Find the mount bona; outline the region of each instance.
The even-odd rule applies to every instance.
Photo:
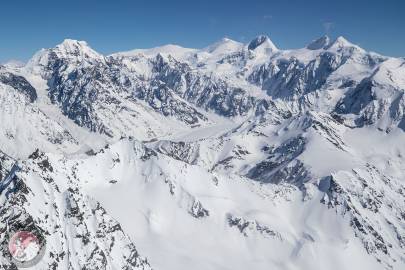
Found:
[[[332,41],[326,36],[313,41],[304,48],[293,50],[281,50],[266,36],[258,36],[247,45],[225,38],[203,49],[192,49],[171,45],[148,49],[141,49],[104,56],[82,41],[66,40],[54,48],[41,50],[25,65],[6,64],[0,67],[0,178],[8,174],[15,160],[19,159],[18,188],[7,201],[4,195],[0,197],[0,244],[7,245],[7,232],[23,228],[39,232],[47,241],[45,256],[34,269],[74,270],[79,269],[264,269],[404,269],[405,260],[405,59],[388,57],[367,51],[341,37]],[[4,249],[0,250],[0,269],[17,269]]]

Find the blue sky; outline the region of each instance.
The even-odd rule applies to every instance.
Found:
[[[52,47],[61,42],[66,38],[85,40],[96,50],[104,54],[137,48],[146,48],[171,43],[189,47],[202,48],[223,37],[227,37],[243,42],[247,42],[258,34],[267,34],[279,48],[297,48],[302,47],[313,39],[327,33],[332,37],[341,35],[366,49],[393,56],[405,56],[405,0],[387,0],[383,1],[365,0],[314,1],[294,0],[276,1],[266,0],[221,0],[190,1],[176,0],[157,1],[129,0],[71,0],[67,1],[49,0],[12,0],[0,3],[0,63],[10,59],[28,60],[38,49]]]

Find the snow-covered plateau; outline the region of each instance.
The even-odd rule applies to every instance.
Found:
[[[6,246],[11,232],[22,230],[34,232],[46,241],[46,249],[41,260],[32,269],[44,270],[117,269],[194,270],[349,270],[353,269],[390,270],[405,270],[405,58],[394,58],[367,51],[341,37],[331,40],[325,36],[313,41],[304,48],[292,50],[279,49],[267,36],[259,36],[246,45],[226,38],[202,49],[193,49],[170,45],[149,49],[139,49],[105,56],[95,51],[85,41],[67,40],[53,48],[40,50],[25,64],[6,64],[0,67],[0,179],[5,179],[17,160],[20,168],[16,173],[16,188],[11,184],[0,196],[0,246]],[[0,249],[0,269],[17,270],[6,249]]]

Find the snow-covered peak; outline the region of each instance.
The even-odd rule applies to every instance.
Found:
[[[102,56],[91,48],[85,41],[81,41],[69,39],[65,39],[62,43],[56,46],[54,50],[56,52],[61,56],[71,56],[89,58],[98,58],[102,57]]]
[[[57,47],[61,47],[70,48],[79,46],[82,47],[88,47],[88,43],[86,41],[82,41],[71,39],[64,39],[62,43],[58,44]]]
[[[42,49],[35,54],[27,63],[24,68],[26,72],[36,74],[40,74],[44,75],[48,72],[46,70],[49,64],[57,59],[62,59],[70,64],[71,64],[72,68],[78,64],[83,65],[92,65],[101,62],[105,62],[105,57],[94,50],[84,41],[80,41],[69,39],[65,39],[63,42],[55,46],[54,48]]]
[[[272,51],[276,51],[277,49],[277,48],[267,35],[259,35],[251,41],[248,45],[248,49],[251,50],[255,50],[259,48],[261,48]]]
[[[132,57],[138,55],[152,56],[153,57],[159,54],[164,55],[170,55],[175,58],[179,60],[184,60],[192,54],[198,51],[195,49],[188,48],[182,47],[178,45],[172,44],[156,47],[149,49],[136,49],[124,52],[121,52],[110,55],[114,57],[118,56],[127,57]]]
[[[326,35],[314,40],[309,44],[308,44],[306,48],[310,50],[316,50],[323,49],[327,48],[327,47],[330,43],[330,38]]]
[[[222,39],[209,46],[202,50],[209,53],[216,54],[222,54],[234,52],[242,49],[243,48],[243,44],[239,42],[232,40],[228,38],[222,38]]]
[[[340,37],[336,38],[334,42],[330,43],[330,44],[328,47],[329,50],[340,50],[344,48],[356,48],[360,50],[365,51],[358,46],[350,42],[342,36],[338,36]]]

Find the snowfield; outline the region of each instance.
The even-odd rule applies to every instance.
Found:
[[[46,242],[45,256],[33,269],[75,270],[80,269],[150,269],[161,270],[278,269],[282,270],[331,269],[405,269],[405,60],[370,53],[340,37],[333,41],[326,36],[313,41],[303,49],[281,50],[266,36],[259,36],[246,45],[226,38],[203,49],[190,49],[174,45],[124,52],[105,56],[95,51],[84,41],[66,40],[54,48],[40,50],[26,65],[0,65],[0,178],[4,179],[17,159],[21,168],[17,174],[18,186],[9,199],[0,194],[0,244],[6,245],[12,232],[24,229],[41,235]],[[17,269],[6,250],[0,250],[0,269]]]

